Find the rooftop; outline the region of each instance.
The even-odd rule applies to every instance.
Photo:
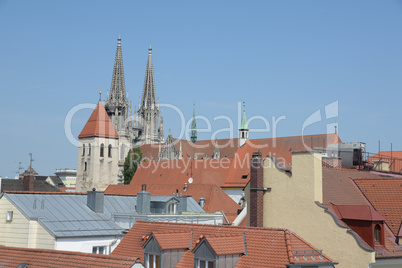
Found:
[[[9,247],[0,246],[0,267],[18,267],[19,264],[27,264],[29,268],[42,267],[64,267],[105,267],[126,268],[134,266],[135,258],[125,257],[108,256],[104,255],[83,253],[57,250],[33,249]]]
[[[319,257],[320,253],[318,250],[291,231],[284,229],[263,228],[224,226],[170,223],[137,221],[136,223],[112,253],[112,256],[121,256],[140,257],[142,260],[144,255],[143,245],[149,237],[154,236],[158,242],[164,246],[169,244],[173,239],[187,251],[178,263],[176,267],[192,267],[194,264],[194,255],[191,251],[205,238],[216,251],[217,254],[223,254],[244,253],[247,249],[247,254],[242,255],[236,267],[285,267],[286,264],[293,263],[297,264],[312,263],[332,263],[332,260],[323,254]],[[304,251],[307,251],[306,259],[302,258]],[[313,251],[315,258],[311,258]],[[192,241],[190,236],[192,232]]]

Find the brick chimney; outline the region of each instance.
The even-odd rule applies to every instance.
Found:
[[[24,191],[34,191],[34,174],[30,172],[26,172],[25,174],[24,172],[23,183]]]
[[[263,161],[262,156],[260,152],[255,152],[252,156],[251,162],[250,179],[250,222],[249,226],[258,227],[263,227],[263,201],[264,191],[262,190],[263,186]]]

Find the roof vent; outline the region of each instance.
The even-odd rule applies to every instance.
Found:
[[[88,191],[87,194],[87,206],[92,210],[97,213],[103,213],[104,205],[104,192],[100,191],[95,191],[95,187],[92,191]]]
[[[205,198],[201,197],[199,200],[199,204],[202,208],[205,204]]]

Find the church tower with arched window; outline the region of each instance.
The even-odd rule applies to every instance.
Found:
[[[109,184],[118,184],[118,159],[117,155],[119,150],[119,136],[102,103],[100,101],[95,108],[89,119],[78,137],[79,140],[77,169],[76,190],[78,192],[84,192],[95,188],[98,190],[105,190]]]

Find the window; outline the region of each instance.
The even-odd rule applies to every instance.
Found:
[[[202,260],[198,260],[197,263],[197,268],[215,268],[215,263],[214,261]]]
[[[13,211],[7,211],[6,221],[11,222],[13,218]]]
[[[112,157],[112,146],[113,145],[109,144],[108,149],[108,157]]]
[[[160,256],[158,255],[150,254],[146,254],[148,255],[147,258],[147,262],[146,266],[149,268],[158,268],[162,267],[160,265]]]
[[[104,157],[104,144],[102,143],[100,147],[100,157]]]
[[[381,230],[381,229],[380,225],[377,224],[374,229],[374,241],[376,242],[380,242]]]
[[[106,249],[105,251],[106,247],[104,246],[95,246],[97,247],[93,247],[93,249],[92,253],[97,254],[105,255],[106,253]]]
[[[167,214],[176,214],[176,203],[169,203],[168,205]]]
[[[82,151],[82,156],[85,156],[85,144],[83,144]]]
[[[91,154],[91,144],[89,144],[88,147],[88,156],[92,155]]]
[[[87,171],[87,162],[85,162],[84,165],[84,171]]]

